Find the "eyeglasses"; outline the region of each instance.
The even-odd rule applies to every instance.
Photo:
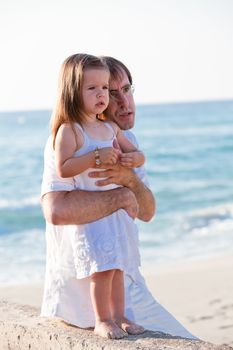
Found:
[[[122,95],[125,96],[129,96],[133,94],[135,89],[134,85],[128,84],[119,89],[115,90],[116,89],[110,89],[109,92],[110,97],[115,100],[119,100],[118,101],[122,99]]]

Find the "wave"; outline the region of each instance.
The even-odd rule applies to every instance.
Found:
[[[18,199],[12,199],[14,200],[8,199],[0,199],[0,209],[9,209],[7,208],[14,209],[29,207],[33,207],[41,205],[40,204],[40,200],[39,196],[35,196],[26,198]]]
[[[215,207],[209,207],[204,209],[198,210],[193,211],[186,216],[184,221],[181,228],[185,231],[195,235],[202,234],[207,234],[211,235],[216,234],[222,234],[231,230],[233,235],[233,203],[226,203],[226,204],[214,206]]]
[[[185,127],[179,126],[181,127],[172,128],[168,127],[163,129],[161,128],[150,128],[144,130],[140,128],[141,129],[136,129],[137,135],[137,136],[141,138],[144,137],[146,138],[151,137],[160,137],[166,135],[166,137],[175,136],[186,136],[184,137],[191,136],[216,136],[232,136],[233,134],[233,129],[228,125],[224,125],[208,126],[202,125],[199,127]]]
[[[42,281],[45,271],[45,241],[44,232],[38,229],[26,230],[28,231],[15,232],[10,235],[3,236],[1,237],[0,256],[0,263],[1,269],[0,280],[0,284],[18,284],[35,282],[36,283]]]
[[[228,203],[190,211],[189,212],[169,213],[163,214],[151,223],[148,231],[147,224],[140,224],[140,233],[141,251],[144,263],[164,263],[176,261],[180,261],[193,260],[219,256],[232,255],[233,251],[233,203]]]
[[[14,235],[15,232],[21,233],[22,231],[29,230],[40,229],[44,229],[45,223],[40,203],[37,197],[30,197],[19,200],[0,200],[0,239],[6,235]]]

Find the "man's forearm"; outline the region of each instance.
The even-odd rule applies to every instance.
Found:
[[[42,199],[42,205],[45,218],[47,221],[55,225],[76,225],[85,224],[102,218],[111,214],[121,208],[126,210],[131,217],[137,216],[138,205],[135,196],[129,189],[123,188],[116,188],[116,189],[105,191],[94,192],[79,190],[54,192],[50,192],[44,195]]]
[[[137,214],[138,219],[142,220],[143,221],[150,221],[153,217],[155,215],[156,209],[156,202],[154,197],[150,189],[140,180],[136,174],[133,174],[133,175],[127,185],[127,186],[134,194],[137,200],[139,207],[138,216]]]
[[[137,217],[141,220],[146,221],[150,221],[155,214],[156,205],[154,197],[152,193],[148,187],[141,181],[135,172],[131,169],[121,166],[118,164],[110,167],[101,171],[96,172],[96,171],[89,173],[90,177],[99,179],[95,182],[100,186],[103,186],[111,184],[116,184],[124,186],[133,192],[139,205],[139,209]]]

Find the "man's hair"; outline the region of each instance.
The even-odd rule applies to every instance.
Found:
[[[124,71],[126,73],[130,83],[132,85],[133,82],[131,73],[130,72],[128,68],[120,61],[112,57],[108,56],[104,56],[103,58],[107,65],[109,69],[111,78],[118,80],[118,79],[122,79],[122,71]]]

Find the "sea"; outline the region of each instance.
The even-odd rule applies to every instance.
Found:
[[[233,100],[223,101],[145,105],[137,105],[136,125],[133,130],[146,157],[146,168],[151,189],[157,199],[157,212],[155,218],[149,222],[138,221],[142,266],[152,269],[165,264],[181,263],[214,257],[222,257],[233,254]],[[43,152],[46,140],[50,132],[49,123],[51,111],[47,110],[0,112],[0,148],[1,152],[0,163],[0,286],[42,282],[44,278],[46,250],[45,241],[45,224],[40,203],[40,190],[43,171]]]

